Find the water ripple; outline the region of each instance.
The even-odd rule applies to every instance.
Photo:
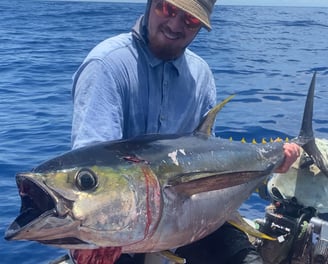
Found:
[[[43,161],[70,149],[70,135],[72,108],[71,87],[72,75],[92,47],[105,38],[123,32],[128,32],[143,11],[146,4],[96,2],[30,1],[0,1],[1,17],[0,38],[2,50],[0,65],[1,72],[0,87],[0,146],[1,200],[6,202],[1,202],[0,233],[4,233],[5,229],[17,214],[19,207],[19,198],[14,177],[17,172],[30,170]],[[328,69],[327,65],[328,51],[327,37],[328,31],[327,8],[311,8],[224,6],[215,6],[212,22],[214,29],[210,32],[202,30],[190,47],[207,60],[213,71],[217,86],[218,101],[235,92],[236,97],[219,113],[214,131],[219,137],[262,141],[263,139],[292,137],[298,135],[306,94],[313,72],[317,71],[317,85],[313,125],[316,136],[328,138],[327,100],[328,96]],[[1,240],[0,258],[3,263],[46,263],[64,252],[32,242],[8,242]],[[240,209],[241,213],[251,218],[262,214],[265,204],[255,193]]]

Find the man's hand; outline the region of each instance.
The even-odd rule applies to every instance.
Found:
[[[285,143],[283,147],[284,149],[285,158],[283,163],[275,170],[275,173],[286,173],[294,162],[296,161],[300,154],[300,148],[297,144],[293,143]]]

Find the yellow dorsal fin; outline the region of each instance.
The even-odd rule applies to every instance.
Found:
[[[204,119],[200,124],[196,130],[195,129],[194,133],[199,134],[201,134],[209,136],[213,133],[212,132],[213,127],[217,114],[235,95],[231,95],[222,101],[210,110],[206,115]]]

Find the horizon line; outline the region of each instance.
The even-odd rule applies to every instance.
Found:
[[[245,1],[240,2],[238,1],[239,0],[230,2],[219,0],[220,1],[217,1],[215,5],[220,6],[266,6],[271,7],[269,6],[286,7],[328,7],[328,2],[326,3],[314,3],[311,1],[313,3],[304,3],[298,4],[294,2],[285,1],[285,3],[277,3],[276,1],[268,3],[263,3],[263,1],[260,2],[256,1],[248,1],[248,3],[243,2]],[[145,3],[148,1],[146,0],[53,0],[56,1],[63,1],[84,2],[116,2],[135,3]]]

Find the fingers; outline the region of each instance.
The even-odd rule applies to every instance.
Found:
[[[277,168],[275,172],[278,173],[284,173],[288,171],[292,164],[296,161],[300,154],[300,148],[297,144],[293,143],[285,143],[283,147],[284,151],[285,158],[283,164]]]

